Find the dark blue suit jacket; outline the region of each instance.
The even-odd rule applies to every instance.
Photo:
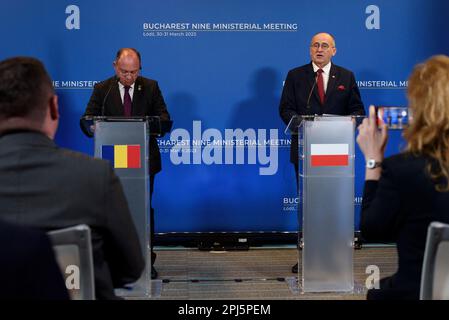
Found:
[[[279,107],[280,115],[286,126],[293,116],[304,115],[319,115],[323,114],[346,115],[364,115],[365,111],[355,79],[354,74],[348,70],[332,63],[326,93],[325,103],[321,104],[318,94],[317,86],[314,85],[316,74],[314,73],[312,63],[307,64],[289,71],[285,82]],[[291,152],[291,162],[297,163],[298,159],[297,153],[298,149],[297,143],[292,143]]]

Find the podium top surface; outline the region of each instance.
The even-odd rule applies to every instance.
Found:
[[[286,128],[285,127],[284,133],[288,135],[292,134],[296,134],[299,126],[305,121],[307,122],[312,121],[353,121],[357,127],[363,120],[363,119],[367,117],[366,115],[344,115],[324,114],[320,115],[316,114],[314,115],[296,115],[291,118]]]
[[[116,116],[85,116],[84,115],[83,120],[88,121],[121,121],[125,122],[132,121],[160,121],[160,117],[158,116],[134,116],[130,117]]]
[[[130,117],[116,116],[83,116],[80,120],[80,125],[83,132],[89,137],[93,137],[94,133],[92,128],[96,122],[146,122],[148,125],[150,134],[154,136],[162,137],[163,135],[171,130],[173,122],[172,120],[163,120],[158,116],[134,116]]]

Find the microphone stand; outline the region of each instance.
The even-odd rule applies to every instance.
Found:
[[[101,116],[104,117],[105,105],[106,100],[114,84],[116,84],[119,80],[115,75],[114,78],[110,86],[109,87],[107,92],[103,100],[101,108]]]
[[[315,72],[315,77],[313,85],[309,93],[307,101],[306,108],[310,109],[310,103],[309,105],[311,97],[311,96],[315,87],[317,82],[318,72]]]

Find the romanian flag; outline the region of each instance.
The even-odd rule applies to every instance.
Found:
[[[141,168],[141,158],[140,145],[102,145],[102,158],[110,161],[114,168]]]
[[[328,166],[349,166],[349,144],[311,144],[311,167]]]

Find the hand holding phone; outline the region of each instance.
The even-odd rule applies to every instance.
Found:
[[[369,108],[369,116],[363,120],[362,124],[358,127],[359,133],[357,137],[357,142],[360,148],[366,159],[374,159],[379,162],[382,161],[388,137],[387,128],[382,118],[380,120],[378,117],[378,111],[372,104]]]

